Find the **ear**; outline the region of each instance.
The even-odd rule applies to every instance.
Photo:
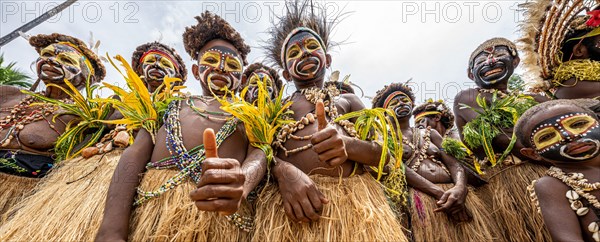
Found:
[[[330,54],[326,54],[326,67],[329,68],[331,64],[332,60],[332,58]]]
[[[543,159],[539,154],[537,154],[533,148],[522,148],[520,151],[520,153],[529,158],[533,160],[540,161],[544,160]]]
[[[517,56],[515,56],[513,60],[513,67],[516,68],[518,67],[516,66],[518,66],[520,62],[520,58]]]
[[[285,71],[284,69],[282,73],[284,78],[287,82],[291,81],[291,76],[288,70],[286,69]]]
[[[200,80],[200,77],[198,72],[199,70],[199,68],[197,64],[193,64],[192,67],[192,72],[194,76],[197,80]]]
[[[468,67],[467,72],[469,79],[474,80],[474,75],[473,75],[470,67],[469,69]]]
[[[588,51],[585,45],[581,42],[580,42],[573,47],[573,57],[575,57],[579,59],[583,59],[588,58]]]
[[[437,114],[433,117],[434,121],[439,122],[441,119],[441,115],[439,114]]]

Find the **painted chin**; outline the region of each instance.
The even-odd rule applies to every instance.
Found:
[[[411,109],[410,107],[405,106],[401,106],[394,109],[394,113],[396,114],[397,118],[404,118],[410,115],[412,110]]]
[[[479,78],[483,84],[488,85],[493,85],[501,81],[502,80],[506,79],[509,72],[506,68],[504,64],[500,62],[500,63],[497,64],[491,67],[483,67],[478,73]]]
[[[569,143],[560,147],[560,154],[565,157],[569,159],[582,161],[590,159],[596,157],[600,152],[600,140],[589,139],[585,139],[581,139],[577,141]]]

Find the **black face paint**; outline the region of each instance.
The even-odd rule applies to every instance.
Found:
[[[514,58],[510,50],[504,46],[498,46],[493,48],[485,50],[474,58],[471,70],[475,82],[479,87],[486,88],[490,88],[499,83],[507,83],[509,78],[514,72],[514,68],[513,64]]]
[[[391,109],[395,114],[398,119],[401,119],[412,115],[412,113],[414,106],[413,102],[408,95],[398,91],[391,94],[386,99],[383,107],[387,109]]]
[[[248,90],[245,97],[246,101],[251,103],[255,101],[258,97],[258,91],[259,89],[257,83],[260,82],[263,84],[268,92],[269,96],[272,100],[276,98],[278,94],[278,92],[275,87],[274,81],[270,74],[266,70],[260,69],[252,73],[248,81]]]
[[[215,93],[222,93],[222,89],[226,88],[230,90],[237,90],[241,83],[241,78],[243,67],[243,63],[240,56],[235,50],[222,46],[216,46],[204,52],[199,59],[198,69],[201,83],[205,88],[209,88]]]
[[[585,113],[567,113],[547,119],[538,124],[532,131],[531,138],[531,142],[539,155],[546,159],[564,162],[579,162],[588,160],[600,155],[600,126],[597,119]]]
[[[290,38],[290,39],[286,44],[287,48],[285,50],[285,65],[293,80],[298,81],[311,80],[317,77],[321,77],[325,74],[327,61],[325,49],[314,35],[308,32],[300,32]]]

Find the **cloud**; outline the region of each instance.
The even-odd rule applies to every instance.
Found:
[[[472,84],[466,75],[466,67],[470,53],[480,43],[492,37],[500,36],[515,40],[519,14],[515,7],[520,1],[336,1],[329,2],[316,1],[327,6],[330,12],[345,11],[352,13],[338,27],[332,39],[340,41],[345,40],[346,44],[332,50],[333,61],[331,70],[340,70],[342,75],[351,74],[351,81],[361,86],[367,96],[373,96],[377,90],[392,82],[403,82],[412,77],[419,102],[427,98],[441,99],[452,99],[458,90]],[[175,47],[190,68],[193,62],[184,51],[181,35],[186,27],[196,23],[195,16],[206,10],[212,10],[221,15],[233,25],[253,48],[248,61],[261,61],[265,53],[259,48],[261,41],[269,38],[265,34],[274,13],[279,14],[283,12],[283,3],[275,1],[240,2],[154,1],[123,2],[119,1],[80,1],[74,6],[62,12],[61,15],[34,28],[29,34],[58,32],[75,36],[87,41],[90,30],[102,43],[100,49],[103,56],[107,51],[111,55],[121,54],[128,60],[136,46],[161,38],[163,42]],[[40,14],[44,8],[55,6],[59,2],[1,1],[2,25],[0,34],[5,35]],[[37,58],[37,53],[22,39],[16,39],[1,49],[8,61],[16,61],[21,69],[30,71],[29,64]],[[106,81],[123,85],[121,78],[112,66],[107,66],[108,72]],[[187,85],[192,94],[200,94],[200,85],[190,74]],[[370,106],[369,100],[363,99],[366,105]]]

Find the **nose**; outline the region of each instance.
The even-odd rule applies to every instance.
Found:
[[[563,130],[560,132],[563,139],[562,142],[570,142],[579,138],[582,137],[581,134],[573,134],[564,130]]]
[[[486,62],[488,65],[492,65],[496,63],[494,62],[498,62],[497,61],[494,56],[493,54],[489,54],[487,59]]]

